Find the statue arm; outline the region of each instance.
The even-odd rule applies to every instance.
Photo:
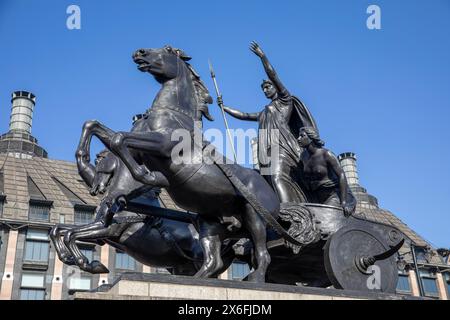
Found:
[[[346,177],[344,172],[340,165],[338,160],[334,154],[331,151],[327,150],[325,154],[327,162],[338,178],[339,180],[339,195],[341,203],[342,206],[346,215],[348,215],[352,212],[348,212],[351,210],[346,206],[348,205],[346,202],[348,190],[348,185]]]
[[[242,120],[253,121],[257,121],[260,113],[259,112],[253,113],[248,113],[242,112],[236,109],[225,106],[223,106],[225,112],[226,112],[235,118]]]
[[[266,55],[256,42],[252,42],[250,46],[250,50],[258,56],[261,60],[266,73],[271,82],[272,82],[277,89],[278,93],[281,97],[286,97],[291,96],[289,92],[285,87],[279,78],[275,70],[269,61]]]
[[[275,70],[271,64],[270,63],[266,55],[262,55],[261,60],[262,62],[266,73],[271,82],[274,84],[277,89],[278,93],[281,97],[286,97],[290,95],[289,91],[287,90],[279,78]]]

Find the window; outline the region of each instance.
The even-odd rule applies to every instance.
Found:
[[[45,289],[21,289],[20,294],[20,300],[44,300],[45,294]]]
[[[234,262],[232,265],[231,274],[231,278],[234,280],[241,280],[245,278],[250,272],[250,270],[248,264],[244,263],[240,263]]]
[[[79,205],[75,205],[74,210],[74,221],[76,225],[88,224],[92,222],[94,218],[94,210],[95,208],[89,206]]]
[[[48,262],[49,251],[48,230],[30,229],[27,232],[25,247],[25,251],[24,260],[26,261],[30,261],[44,263]]]
[[[34,200],[30,200],[29,214],[29,218],[30,220],[39,221],[49,221],[49,216],[51,204],[51,202],[47,201]]]
[[[443,274],[444,281],[446,284],[447,290],[447,294],[450,298],[450,272],[449,274],[448,272]]]
[[[45,276],[42,274],[28,274],[24,273],[22,276],[21,286],[20,293],[20,300],[45,300],[45,293],[44,280]]]
[[[436,279],[430,272],[426,271],[420,271],[420,275],[424,290],[426,296],[433,297],[439,297],[439,291],[437,286]]]
[[[116,268],[121,269],[134,270],[135,268],[135,260],[131,257],[125,253],[117,251],[116,254],[116,258],[115,260],[116,264]]]
[[[399,275],[396,292],[397,291],[399,293],[411,293],[411,289],[408,275],[404,274],[399,274]]]
[[[90,290],[91,288],[91,278],[86,276],[82,276],[76,277],[74,276],[69,278],[69,284],[68,286],[70,290]]]

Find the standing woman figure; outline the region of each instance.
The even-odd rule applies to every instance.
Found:
[[[306,126],[316,128],[316,124],[308,109],[299,99],[291,95],[280,80],[276,72],[263,51],[256,42],[251,42],[250,50],[260,58],[269,80],[264,80],[261,86],[265,96],[271,101],[262,111],[254,113],[246,113],[230,107],[223,106],[224,110],[232,116],[238,119],[250,121],[257,121],[259,125],[258,144],[258,159],[260,170],[276,192],[281,203],[290,202],[300,203],[309,201],[302,189],[298,170],[301,148],[296,139],[299,133],[299,129]],[[279,150],[279,154],[272,154],[277,149]],[[222,101],[219,97],[218,102],[222,106]],[[273,161],[277,156],[279,161]]]

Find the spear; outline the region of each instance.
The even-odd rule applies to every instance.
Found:
[[[224,108],[223,103],[218,103],[219,107],[221,108],[222,114],[224,120],[225,126],[228,136],[233,152],[235,163],[237,163],[237,159],[233,142],[233,140],[230,133],[228,124],[224,110]],[[210,60],[208,60],[211,77],[213,81],[215,88],[216,93],[218,98],[222,98],[222,96],[219,90],[218,85],[216,79],[215,73],[211,64]]]

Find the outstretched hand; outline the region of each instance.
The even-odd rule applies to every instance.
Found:
[[[252,41],[250,45],[250,50],[257,55],[257,56],[261,58],[265,55],[263,51],[260,47],[257,42],[253,41]]]

